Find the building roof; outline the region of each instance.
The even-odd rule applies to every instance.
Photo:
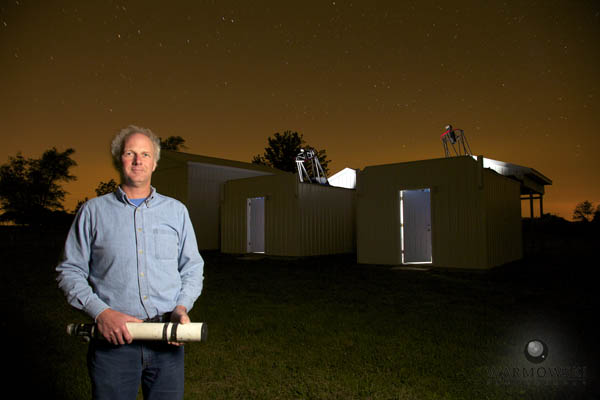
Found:
[[[364,171],[374,168],[391,166],[401,164],[405,164],[427,162],[434,162],[444,160],[449,160],[463,158],[471,158],[476,162],[479,157],[483,158],[483,167],[490,169],[499,174],[518,181],[521,185],[521,194],[543,194],[545,185],[552,185],[552,180],[533,168],[521,166],[516,164],[495,160],[481,156],[459,156],[455,157],[440,158],[425,160],[420,160],[397,163],[364,167]]]
[[[489,168],[502,175],[515,179],[521,183],[521,194],[544,194],[544,186],[552,184],[552,180],[547,177],[535,169],[501,161],[491,159],[483,157],[483,164],[484,168]]]
[[[195,163],[215,165],[241,169],[252,170],[274,174],[280,174],[285,172],[277,169],[262,165],[244,162],[200,155],[168,150],[161,150],[161,160],[163,157],[172,161],[186,163],[191,162]]]

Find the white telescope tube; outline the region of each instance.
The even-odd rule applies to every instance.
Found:
[[[127,322],[126,326],[134,341],[135,340],[166,341],[171,342],[197,342],[206,341],[207,335],[207,325],[204,323],[190,323],[184,324],[168,322],[162,323],[147,322],[141,323],[135,323]],[[67,335],[82,337],[85,341],[94,338],[103,338],[95,324],[69,324],[67,327]]]

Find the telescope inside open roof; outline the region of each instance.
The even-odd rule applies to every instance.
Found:
[[[445,132],[441,135],[441,139],[443,144],[444,149],[445,157],[459,156],[464,155],[472,155],[471,150],[463,130],[461,129],[454,129],[449,123],[445,128]]]
[[[296,158],[297,169],[300,182],[304,182],[305,180],[311,183],[316,183],[326,185],[328,185],[327,178],[321,165],[320,164],[318,157],[314,150],[310,148],[304,149],[301,148]],[[310,176],[304,164],[305,162],[309,162],[312,173],[312,179]]]

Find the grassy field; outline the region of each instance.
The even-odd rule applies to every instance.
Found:
[[[214,252],[205,253],[205,290],[191,313],[192,320],[207,322],[209,329],[208,343],[186,344],[186,399],[545,399],[598,398],[597,363],[599,330],[593,326],[598,316],[597,280],[593,279],[598,241],[597,233],[573,231],[564,233],[527,227],[526,231],[527,259],[486,272],[430,270],[420,271],[356,264],[354,255],[307,258],[280,258],[224,255]],[[3,310],[2,335],[10,370],[7,382],[28,398],[87,399],[90,391],[85,363],[87,345],[64,334],[67,323],[88,321],[83,315],[69,308],[55,284],[53,270],[60,253],[61,235],[29,235],[26,240],[3,240],[1,277]],[[530,364],[522,354],[528,339],[540,338],[550,347],[548,359],[542,364]],[[562,376],[552,375],[562,367]]]

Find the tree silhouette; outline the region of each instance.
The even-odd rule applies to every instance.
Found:
[[[97,196],[101,196],[116,191],[118,186],[117,182],[113,179],[112,178],[107,182],[105,182],[101,181],[98,185],[95,190],[95,192]]]
[[[593,205],[590,201],[586,200],[577,204],[573,213],[573,220],[583,222],[587,222],[591,221],[594,216],[594,209]]]
[[[168,138],[164,139],[160,138],[161,149],[164,150],[168,150],[179,151],[180,149],[184,149],[187,147],[183,144],[185,143],[185,139],[180,136],[169,136]]]
[[[78,164],[71,157],[75,150],[70,148],[60,153],[54,146],[52,149],[45,151],[40,159],[25,158],[19,153],[14,157],[9,157],[9,163],[0,166],[0,206],[3,211],[0,219],[4,221],[11,221],[18,224],[35,225],[43,224],[51,212],[64,210],[62,203],[67,193],[61,185],[66,182],[76,180],[75,176],[70,174],[70,169]]]
[[[107,194],[111,193],[117,190],[118,185],[116,181],[112,178],[107,182],[100,181],[100,182],[96,188],[95,192],[98,197]],[[83,205],[83,204],[89,200],[86,196],[83,200],[79,200],[77,204],[73,213],[76,214]]]
[[[600,203],[596,208],[593,215],[592,222],[600,224]]]
[[[301,134],[287,130],[281,134],[278,132],[271,137],[267,137],[268,144],[263,155],[257,155],[252,158],[252,163],[257,164],[264,165],[285,171],[292,172],[296,172],[297,168],[295,160],[301,148],[312,147],[307,145]],[[328,165],[330,161],[327,158],[326,150],[314,150],[326,175],[328,174]]]

